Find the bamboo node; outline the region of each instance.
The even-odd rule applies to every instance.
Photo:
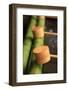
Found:
[[[40,38],[44,37],[44,27],[40,26],[34,27],[34,25],[32,30],[34,38]]]
[[[50,61],[50,54],[49,47],[47,46],[41,46],[37,47],[33,49],[33,53],[34,53],[36,57],[36,61],[38,64],[42,64],[46,63]]]
[[[45,17],[46,16],[38,16],[39,19],[43,19],[44,21]]]

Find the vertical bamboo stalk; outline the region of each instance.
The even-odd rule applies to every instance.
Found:
[[[42,73],[42,64],[37,64],[34,60],[34,63],[32,67],[31,66],[30,74],[38,74]],[[40,38],[38,38],[34,39],[34,43],[33,48],[36,47],[40,46],[44,44],[44,37]],[[44,28],[45,26],[45,17],[43,16],[39,16],[38,19],[38,24],[37,25]],[[32,52],[32,58],[36,58],[35,57]]]
[[[32,32],[32,28],[35,24],[36,26],[36,16],[32,16],[31,19],[31,21],[27,31],[27,34],[26,34],[23,46],[23,68],[24,72],[27,66],[29,55],[32,43],[33,36]]]

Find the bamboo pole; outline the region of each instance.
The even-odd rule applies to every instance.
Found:
[[[56,58],[57,58],[57,55],[51,54],[50,55],[51,57]]]
[[[49,32],[44,32],[45,35],[48,35],[57,36],[57,33]]]
[[[37,64],[34,60],[34,63],[31,68],[29,73],[32,74],[38,74],[42,73],[42,64]],[[40,38],[35,38],[34,41],[34,47],[32,48],[40,46],[44,44],[44,37]],[[38,26],[43,27],[45,26],[45,17],[43,16],[39,16],[38,19]],[[34,54],[32,52],[32,58],[35,58]]]
[[[27,66],[29,55],[32,43],[33,36],[32,32],[32,28],[35,24],[36,26],[36,16],[32,16],[31,19],[31,21],[27,31],[27,34],[26,34],[23,46],[23,68],[24,72]]]

